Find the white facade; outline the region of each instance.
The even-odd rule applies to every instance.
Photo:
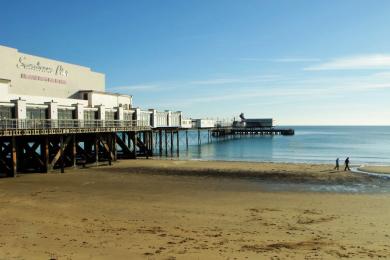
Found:
[[[181,112],[164,111],[160,112],[153,109],[145,110],[138,108],[133,108],[132,96],[105,92],[105,74],[93,72],[90,68],[22,53],[16,49],[3,46],[0,46],[0,120],[27,119],[46,119],[57,120],[70,119],[74,120],[129,121],[135,120],[142,121],[142,125],[154,127],[181,127]]]
[[[153,127],[168,127],[169,125],[169,113],[168,111],[164,111],[160,112],[155,110],[152,110],[153,114]]]
[[[170,117],[170,125],[172,126],[179,127],[181,126],[181,122],[182,112],[178,111],[176,112],[171,112]]]
[[[193,122],[193,127],[196,128],[211,128],[215,126],[215,121],[210,119],[194,119]]]
[[[80,99],[88,100],[88,105],[92,107],[105,104],[104,105],[108,107],[122,107],[126,109],[131,109],[132,103],[132,96],[120,94],[111,93],[94,91],[92,90],[82,90],[77,92],[74,96]]]
[[[184,128],[188,128],[186,129],[192,128],[192,120],[190,119],[182,119],[181,122],[181,127]]]
[[[81,89],[85,89],[99,91],[104,91],[105,85],[105,75],[103,74],[91,71],[90,68],[31,55],[20,52],[16,49],[3,46],[0,46],[0,79],[5,80],[9,82],[8,93],[16,95],[40,96],[64,98],[68,98]]]

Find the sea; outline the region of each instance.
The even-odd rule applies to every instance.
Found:
[[[198,145],[198,135],[197,131],[190,131],[188,135],[189,144],[188,149],[184,149],[185,137],[181,132],[180,141],[181,148],[179,156],[180,159],[197,160],[251,161],[260,162],[279,162],[302,163],[327,163],[334,164],[336,158],[340,158],[340,164],[342,164],[346,157],[350,157],[351,165],[390,165],[390,126],[283,126],[283,128],[293,128],[296,134],[292,136],[283,136],[279,135],[269,136],[249,136],[225,140],[219,139],[213,137],[209,138],[207,131],[201,131],[201,145]]]
[[[200,137],[201,145],[198,144],[198,131],[192,130],[188,132],[188,150],[185,140],[185,133],[181,132],[179,144],[180,144],[179,159],[188,160],[206,160],[268,162],[303,163],[318,164],[335,164],[336,158],[340,158],[341,168],[346,157],[350,157],[351,167],[357,167],[363,165],[390,166],[390,126],[283,126],[282,128],[292,128],[296,131],[294,136],[283,136],[279,135],[269,136],[246,136],[229,139],[210,137],[207,130],[200,131]],[[359,193],[390,193],[390,178],[379,177],[367,183],[348,183],[332,184],[294,183],[266,182],[262,180],[257,182],[260,188],[271,191],[301,191],[324,192]]]

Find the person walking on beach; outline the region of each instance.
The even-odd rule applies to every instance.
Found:
[[[336,159],[336,164],[334,169],[337,170],[339,170],[339,158]]]
[[[345,161],[345,167],[344,171],[348,171],[346,170],[350,171],[349,165],[350,161],[348,156]]]

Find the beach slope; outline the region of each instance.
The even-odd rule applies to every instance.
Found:
[[[33,174],[0,180],[0,259],[235,259],[289,259],[390,258],[390,196],[386,194],[364,194],[289,192],[268,192],[261,189],[257,181],[252,180],[253,175],[260,177],[259,181],[266,176],[279,173],[278,177],[291,176],[293,181],[306,180],[315,173],[322,174],[319,180],[355,181],[354,177],[345,173],[334,173],[326,166],[211,162],[213,163],[146,160],[117,162],[114,166],[69,170],[64,174]],[[251,177],[239,178],[240,172]],[[338,174],[342,177],[331,177]]]

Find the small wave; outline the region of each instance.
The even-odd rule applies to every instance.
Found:
[[[356,167],[351,168],[351,172],[356,173],[364,174],[377,177],[388,179],[390,179],[390,174],[382,173],[369,172],[358,169],[362,167],[365,165],[360,165],[362,166]]]

